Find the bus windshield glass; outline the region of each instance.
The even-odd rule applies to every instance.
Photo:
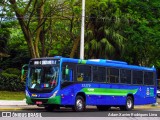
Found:
[[[55,66],[43,66],[37,67],[39,66],[34,66],[30,68],[29,75],[28,84],[28,88],[34,90],[32,89],[38,90],[53,89],[57,84],[59,71],[59,67]]]

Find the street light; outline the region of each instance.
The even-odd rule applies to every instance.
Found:
[[[80,47],[80,59],[84,59],[84,38],[85,24],[85,0],[82,0],[82,14],[81,27],[81,34]]]

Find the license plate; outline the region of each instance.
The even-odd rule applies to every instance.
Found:
[[[42,101],[36,101],[36,104],[41,105],[42,103]]]

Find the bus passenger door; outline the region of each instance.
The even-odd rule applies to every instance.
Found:
[[[62,73],[61,88],[61,101],[63,105],[72,105],[74,102],[74,88],[73,90],[74,86],[73,88],[74,80],[74,70],[75,72],[74,68],[75,70],[73,63],[63,63],[62,69]]]

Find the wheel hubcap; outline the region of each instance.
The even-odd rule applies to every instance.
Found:
[[[82,100],[78,99],[76,103],[77,109],[81,110],[83,108],[83,104]]]
[[[132,102],[129,98],[127,101],[127,105],[129,109],[130,108],[132,107]]]

